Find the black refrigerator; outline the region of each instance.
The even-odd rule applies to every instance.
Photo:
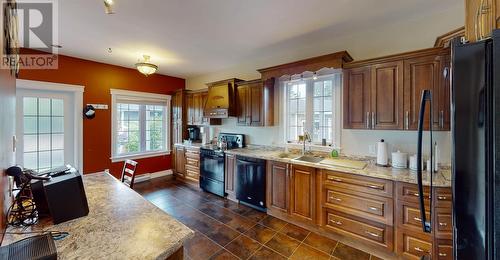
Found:
[[[452,43],[452,171],[454,241],[454,259],[500,259],[500,165],[500,71],[500,31],[495,31],[491,39],[479,42],[464,44],[457,40]]]

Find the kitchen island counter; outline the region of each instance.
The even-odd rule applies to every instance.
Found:
[[[184,242],[195,235],[193,231],[167,214],[107,173],[96,173],[82,176],[89,207],[89,215],[55,225],[51,223],[49,219],[43,219],[37,224],[27,229],[8,227],[7,232],[60,231],[64,231],[69,233],[68,237],[55,242],[59,259],[166,259],[182,250]],[[8,244],[34,234],[20,235],[7,234],[4,238],[2,245]]]

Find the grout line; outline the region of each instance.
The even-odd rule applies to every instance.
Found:
[[[340,242],[338,240],[337,242],[330,254],[332,257],[333,255],[333,254],[337,247]]]

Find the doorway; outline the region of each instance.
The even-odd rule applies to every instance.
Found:
[[[83,87],[77,86],[35,81],[17,80],[16,93],[17,102],[16,115],[16,133],[17,139],[16,160],[18,165],[40,172],[69,164],[82,172],[82,144],[81,140],[82,118],[80,111],[82,105]]]

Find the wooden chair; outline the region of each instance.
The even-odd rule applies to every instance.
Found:
[[[130,160],[126,160],[124,164],[121,177],[121,181],[128,186],[133,189],[133,187],[135,179],[135,171],[138,163],[136,161]]]

